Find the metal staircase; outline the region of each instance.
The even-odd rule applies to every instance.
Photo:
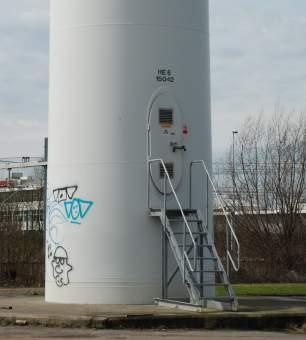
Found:
[[[162,226],[163,234],[163,253],[162,276],[163,286],[162,298],[155,301],[161,305],[165,305],[194,310],[201,310],[206,308],[210,308],[235,311],[238,307],[238,302],[236,296],[228,278],[228,274],[225,270],[222,262],[219,256],[212,236],[209,231],[207,213],[205,219],[201,211],[197,209],[192,209],[191,195],[191,184],[190,187],[190,207],[183,209],[174,188],[166,167],[162,159],[149,160],[149,165],[157,162],[161,164],[165,171],[164,182],[164,192],[168,193],[169,187],[176,202],[177,209],[167,209],[167,194],[163,196],[163,207],[160,209],[150,209],[150,216],[159,218]],[[227,222],[226,236],[226,256],[227,268],[231,264],[235,271],[239,271],[239,242],[231,225],[224,208],[222,204],[222,208]],[[169,298],[168,293],[168,289],[179,272],[182,278],[183,283],[188,292],[189,300],[185,301],[177,298]],[[190,183],[192,183],[192,167],[195,165],[202,165],[207,177],[207,183],[212,184],[212,190],[216,192],[216,189],[203,161],[195,161],[190,164]],[[177,267],[170,276],[168,273],[168,247],[172,250]],[[234,246],[236,246],[237,255],[237,259],[235,262],[233,252]],[[148,203],[150,207],[150,197]]]

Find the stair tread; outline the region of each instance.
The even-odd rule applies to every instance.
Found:
[[[193,273],[223,273],[223,271],[221,270],[197,270],[193,271]]]
[[[174,235],[182,235],[186,234],[186,236],[190,235],[188,233],[180,232],[173,232]],[[194,235],[207,235],[207,232],[193,232]]]
[[[181,211],[176,209],[170,209],[166,211],[167,216],[171,215],[174,216],[172,215],[176,216],[175,215],[181,216]],[[197,212],[197,210],[193,209],[183,209],[183,211],[185,215],[196,214]]]
[[[201,223],[204,221],[197,219],[186,219],[187,222],[194,223]],[[169,218],[169,221],[172,222],[184,222],[184,219],[182,218],[175,219]]]
[[[203,282],[201,283],[195,283],[194,285],[198,287],[209,286],[226,286],[226,287],[230,285],[227,283],[223,283],[207,282]]]
[[[193,259],[200,260],[212,260],[216,261],[219,260],[215,257],[199,257],[193,258],[195,257],[189,257],[189,260],[195,260]]]
[[[198,244],[195,246],[200,247],[213,247],[213,245],[209,244]],[[185,243],[185,247],[192,247],[195,245],[191,244],[186,244]],[[183,247],[184,245],[184,244],[178,244],[179,247]]]
[[[176,209],[167,209],[166,211],[166,215],[169,216],[169,215],[174,216],[182,216],[181,211],[182,210]],[[193,209],[183,209],[183,212],[185,216],[187,216],[186,215],[197,214],[197,210]],[[163,210],[161,209],[157,209],[151,208],[149,209],[150,213],[158,213],[162,214]]]

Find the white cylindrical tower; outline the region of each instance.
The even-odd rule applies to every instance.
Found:
[[[157,220],[149,216],[147,198],[147,158],[163,158],[168,165],[178,194],[184,205],[188,205],[188,177],[186,173],[190,160],[203,159],[211,166],[211,143],[208,0],[51,0],[49,147],[48,172],[48,201],[46,243],[46,298],[48,302],[70,303],[139,304],[152,302],[153,298],[161,296],[161,227]],[[160,169],[154,168],[150,177],[152,191],[150,205],[160,208],[163,197],[160,192]],[[173,146],[185,145],[186,151],[178,149],[173,152]]]

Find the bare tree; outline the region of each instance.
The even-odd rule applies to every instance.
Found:
[[[293,114],[277,114],[267,123],[261,118],[257,119],[253,118],[248,119],[241,130],[238,140],[233,165],[232,152],[227,163],[227,170],[228,180],[232,187],[232,197],[228,197],[226,202],[234,217],[234,223],[238,229],[243,241],[243,251],[247,256],[260,257],[265,261],[264,270],[261,274],[264,279],[281,279],[281,276],[285,277],[289,272],[296,271],[298,264],[305,261],[305,245],[303,239],[306,235],[305,220],[303,220],[302,212],[304,205],[306,162],[306,118],[302,114],[297,120]]]

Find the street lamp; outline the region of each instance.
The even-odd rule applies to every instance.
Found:
[[[239,134],[237,130],[233,130],[232,133],[233,140],[232,149],[232,168],[233,174],[232,172],[233,190],[233,204],[234,216],[235,214],[235,135]]]
[[[237,130],[233,130],[232,133],[233,142],[232,147],[232,178],[233,186],[232,190],[233,206],[232,225],[234,232],[235,230],[234,224],[235,212],[235,169],[235,135],[239,134]],[[233,245],[233,236],[231,232],[230,234],[230,248],[232,251]],[[230,275],[230,271],[229,262],[227,258],[227,268],[228,278]],[[227,239],[229,236],[229,235],[227,235]]]
[[[239,134],[237,130],[233,130],[232,133],[233,138],[232,151],[232,165],[233,175],[232,173],[233,177],[233,200],[234,198],[234,191],[235,187],[234,189],[235,179],[235,135]]]

